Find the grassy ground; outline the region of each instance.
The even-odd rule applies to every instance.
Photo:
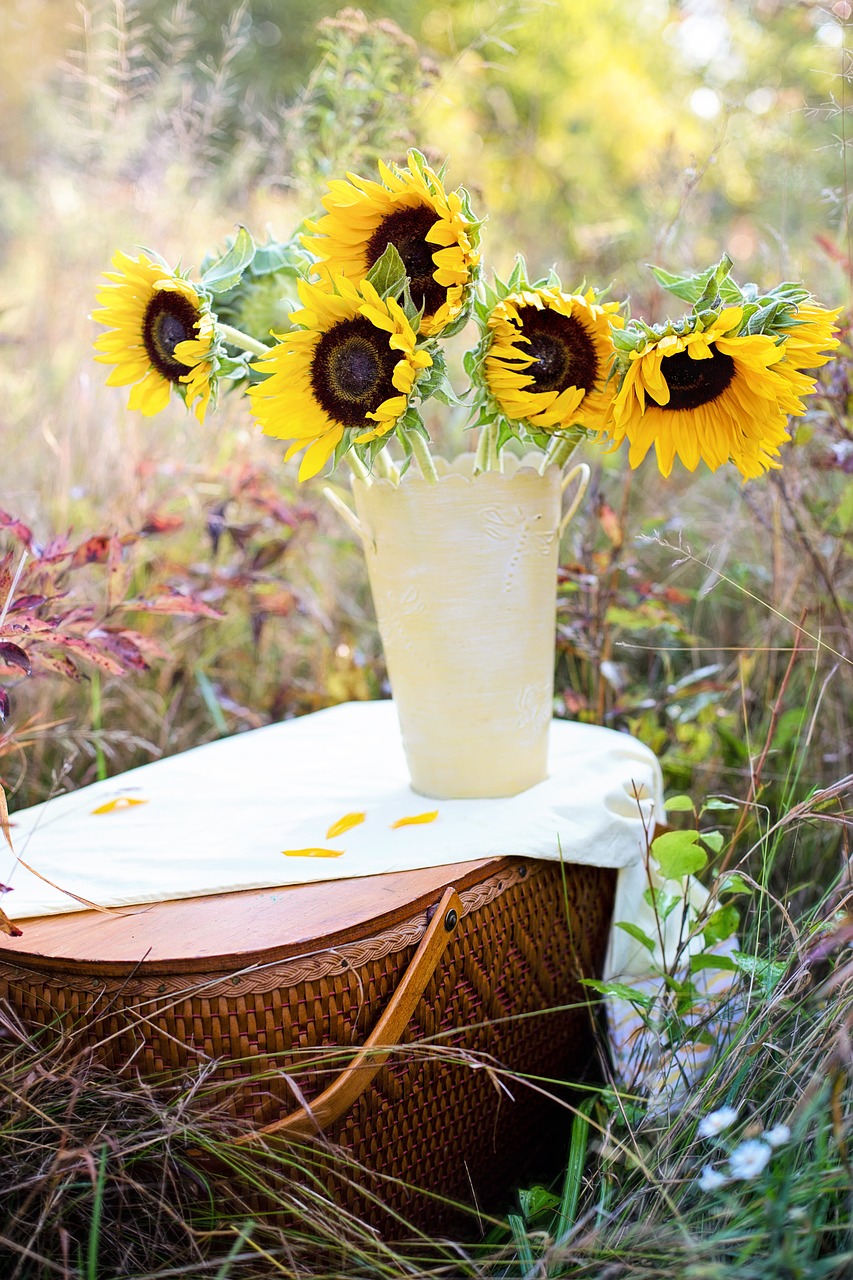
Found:
[[[632,731],[660,755],[670,796],[673,827],[703,832],[713,909],[736,910],[740,957],[731,1009],[737,1028],[712,1068],[677,1111],[660,1110],[612,1079],[606,1040],[598,1036],[601,1078],[577,1111],[563,1166],[545,1186],[508,1188],[507,1213],[451,1240],[417,1237],[402,1222],[384,1238],[328,1201],[307,1152],[241,1160],[241,1178],[210,1173],[233,1157],[232,1126],[200,1074],[163,1091],[109,1073],[71,1036],[36,1035],[4,1009],[0,1045],[0,1275],[25,1278],[190,1277],[473,1276],[629,1278],[840,1278],[853,1274],[851,1132],[851,876],[850,469],[853,452],[848,348],[815,399],[782,473],[745,487],[727,474],[663,480],[592,452],[593,490],[564,547],[559,589],[558,712]],[[50,585],[48,614],[62,630],[77,606],[125,638],[97,651],[117,661],[124,674],[89,655],[63,671],[2,669],[12,708],[0,735],[0,777],[14,809],[168,752],[347,699],[388,693],[360,551],[314,485],[297,488],[274,443],[257,437],[236,405],[227,404],[203,431],[176,404],[152,421],[131,416],[90,358],[94,288],[114,249],[144,239],[172,260],[195,261],[239,219],[285,231],[305,212],[299,200],[317,179],[308,162],[323,94],[300,117],[302,193],[249,181],[250,146],[225,161],[216,141],[217,106],[230,102],[225,72],[182,131],[152,132],[156,102],[90,59],[107,55],[95,40],[74,112],[54,110],[55,143],[28,175],[4,180],[3,291],[3,511],[26,524],[41,548],[60,535],[75,554],[48,571],[33,554],[24,565],[34,593]],[[668,1006],[644,1011],[684,1054],[703,1032],[690,1022],[693,993],[671,978]],[[780,1124],[791,1131],[755,1176],[732,1176],[728,1157]],[[7,522],[0,531],[7,586],[28,538]],[[700,1122],[726,1106],[738,1117],[715,1137],[700,1137]],[[273,1222],[259,1215],[250,1185],[261,1178],[277,1204]],[[459,418],[430,424],[451,448],[466,445]],[[175,38],[170,66],[192,56]]]

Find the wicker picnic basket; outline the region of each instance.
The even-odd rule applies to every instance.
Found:
[[[324,1157],[330,1194],[370,1222],[382,1217],[376,1201],[429,1231],[449,1226],[448,1209],[428,1192],[498,1210],[535,1150],[534,1135],[564,1134],[568,1117],[539,1085],[507,1081],[504,1072],[546,1080],[578,1080],[593,1055],[593,1025],[581,976],[600,974],[610,921],[615,871],[591,867],[494,858],[471,863],[358,879],[160,903],[109,915],[89,911],[22,922],[24,936],[0,943],[0,993],[26,1022],[72,1029],[111,1068],[140,1074],[154,1083],[203,1066],[207,1090],[219,1088],[244,1146],[288,1142],[315,1145]],[[344,1153],[350,1175],[339,1177],[331,1151]]]

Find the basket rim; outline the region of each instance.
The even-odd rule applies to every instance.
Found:
[[[89,911],[21,920],[22,938],[0,937],[0,965],[44,973],[102,977],[216,974],[225,976],[245,967],[272,964],[358,942],[425,914],[451,883],[462,893],[498,875],[513,881],[543,865],[521,857],[497,856],[487,859],[376,876],[184,898],[105,913]],[[208,946],[197,944],[206,931]],[[313,898],[314,912],[305,909]]]

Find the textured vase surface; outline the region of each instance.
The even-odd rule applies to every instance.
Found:
[[[548,733],[552,715],[556,611],[556,577],[561,516],[561,472],[554,466],[540,476],[534,462],[507,458],[504,471],[472,475],[473,455],[467,454],[449,463],[436,459],[440,482],[430,485],[410,468],[398,487],[385,480],[353,481],[353,495],[362,531],[372,594],[413,787],[424,795],[441,798],[510,796],[543,780],[547,773]]]

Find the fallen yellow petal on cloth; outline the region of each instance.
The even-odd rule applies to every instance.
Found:
[[[282,851],[283,856],[290,857],[331,858],[342,856],[345,851],[318,847],[308,847],[308,848],[285,850]]]
[[[326,839],[332,839],[359,825],[365,821],[366,816],[366,812],[353,812],[343,816],[330,826],[326,833]]]
[[[148,800],[124,796],[121,796],[103,804],[97,807],[90,812],[94,815],[100,815],[123,810],[136,806],[147,804]]]
[[[438,809],[420,814],[401,818],[390,824],[391,829],[396,829],[406,826],[424,824],[432,822],[436,820],[438,816]]]

